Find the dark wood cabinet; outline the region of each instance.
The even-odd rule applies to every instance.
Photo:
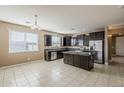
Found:
[[[51,52],[47,51],[44,51],[44,56],[45,60],[50,61],[51,61]]]
[[[77,35],[79,36],[75,37],[75,43],[74,41],[75,46],[84,45],[85,46],[89,46],[89,36],[87,35]]]
[[[103,40],[104,38],[104,32],[103,31],[101,32],[97,32],[96,37],[97,40]]]
[[[44,39],[45,46],[52,46],[52,36],[50,35],[46,35],[45,34]]]
[[[65,54],[63,55],[64,59],[63,59],[65,64],[68,64],[68,56],[70,55],[67,54]]]
[[[73,59],[74,57],[73,61],[74,59],[74,66],[79,67],[80,67],[80,56],[78,55],[74,55]]]
[[[68,54],[64,54],[64,63],[68,64],[73,65],[73,55]]]
[[[104,31],[99,31],[101,32],[96,32],[90,33],[90,40],[103,40],[104,38]]]
[[[71,36],[67,36],[63,38],[63,46],[71,46]]]
[[[89,36],[87,35],[83,35],[83,45],[85,46],[89,46]]]
[[[79,40],[83,40],[84,35],[78,35],[77,38]]]
[[[74,54],[72,54],[64,53],[64,59],[63,60],[65,64],[68,64],[78,67],[88,70],[91,70],[94,66],[94,60],[92,56],[91,55],[87,56],[80,55]]]
[[[68,64],[73,65],[73,55],[68,55]]]
[[[96,38],[96,33],[90,33],[90,40],[95,40]]]
[[[88,65],[87,58],[88,57],[81,57],[80,60],[80,64],[81,68],[86,67]]]
[[[88,70],[92,69],[94,66],[94,59],[93,55],[88,56],[86,57],[87,56],[80,57],[80,67]]]
[[[59,48],[57,49],[44,49],[44,57],[46,61],[52,61],[51,56],[51,55],[52,52],[56,52],[56,56],[55,60],[58,59],[64,58],[63,57],[63,52],[68,51],[68,48]]]
[[[57,51],[57,59],[63,58],[63,54],[62,51]]]

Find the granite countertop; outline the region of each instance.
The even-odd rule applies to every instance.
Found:
[[[67,52],[62,52],[65,54],[70,54],[79,55],[86,56],[90,56],[91,55],[90,52],[79,52],[73,51],[69,51]]]
[[[63,51],[67,49],[61,48],[59,49],[44,49],[51,52],[58,51]]]

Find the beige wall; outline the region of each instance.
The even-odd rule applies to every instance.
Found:
[[[116,36],[112,36],[112,56],[115,55],[116,55]]]
[[[24,62],[36,60],[43,59],[44,57],[44,35],[47,34],[56,35],[63,36],[62,34],[50,32],[48,31],[33,31],[29,28],[24,26],[13,24],[0,21],[0,66],[2,66],[16,64]],[[39,51],[35,52],[31,52],[15,53],[8,53],[9,45],[8,46],[9,42],[9,37],[8,35],[9,31],[14,31],[12,30],[16,31],[20,31],[33,32],[38,33],[39,37]],[[30,58],[30,60],[27,59]]]
[[[8,53],[8,52],[9,36],[7,35],[9,35],[8,32],[13,30],[16,31],[20,31],[35,32],[33,31],[29,28],[24,26],[18,25],[13,24],[4,22],[0,22],[0,66],[10,65],[24,62],[36,60],[41,59],[44,57],[44,35],[46,32],[44,31],[37,31],[34,33],[38,33],[39,37],[39,51],[35,52],[15,53]],[[47,32],[47,34],[50,34],[50,31],[49,33]],[[30,58],[30,60],[26,60],[29,58]]]
[[[124,36],[120,37],[116,37],[116,55],[123,56],[124,56]]]
[[[115,34],[121,33],[124,34],[124,28],[119,28],[121,29],[114,29],[108,30],[108,58],[111,62],[112,58],[112,35]]]

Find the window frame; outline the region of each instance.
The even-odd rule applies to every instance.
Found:
[[[9,35],[7,36],[9,36],[8,39],[9,39],[8,50],[9,53],[25,53],[34,52],[38,52],[39,50],[39,34],[34,32],[30,32],[20,31],[11,30],[10,32],[9,30]],[[12,33],[13,32],[20,32],[24,33],[24,44],[25,50],[23,51],[18,50],[20,51],[11,51],[10,46],[11,39],[10,41],[11,36],[10,33]],[[37,49],[35,50],[26,50],[27,39],[27,35],[28,33],[31,34],[36,34],[37,36],[37,40],[36,45],[37,43]]]

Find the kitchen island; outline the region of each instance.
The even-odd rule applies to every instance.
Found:
[[[94,58],[92,53],[90,52],[80,52],[70,51],[66,51],[68,52],[63,52],[64,58],[63,60],[65,64],[73,65],[74,66],[88,70],[91,70],[94,66]]]

